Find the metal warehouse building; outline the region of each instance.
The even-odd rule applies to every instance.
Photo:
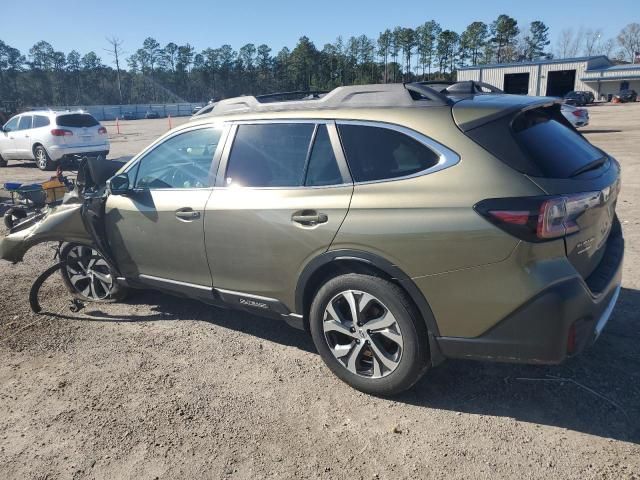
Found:
[[[458,81],[467,80],[482,81],[502,89],[507,93],[561,97],[573,90],[593,92],[596,99],[606,99],[608,94],[618,93],[622,89],[633,89],[640,92],[640,64],[628,65],[615,65],[605,56],[586,57],[503,64],[491,64],[459,68],[457,75]]]

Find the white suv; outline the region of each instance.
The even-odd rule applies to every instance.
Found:
[[[9,159],[35,160],[38,167],[42,170],[50,170],[56,167],[57,163],[63,158],[89,154],[95,156],[108,154],[110,145],[106,129],[91,114],[81,111],[29,111],[13,117],[0,130],[0,166],[6,166]]]

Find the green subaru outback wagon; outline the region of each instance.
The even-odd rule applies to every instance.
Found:
[[[232,306],[275,317],[310,333],[323,361],[338,377],[359,390],[376,394],[394,394],[412,386],[430,367],[449,357],[552,365],[581,351],[598,337],[612,313],[620,288],[624,242],[615,209],[620,186],[620,164],[590,143],[565,120],[555,99],[506,95],[470,81],[447,86],[419,84],[340,87],[328,93],[284,100],[276,95],[227,99],[163,136],[121,168],[116,162],[89,163],[75,193],[63,205],[18,223],[0,243],[0,257],[17,262],[31,246],[44,241],[64,241],[62,279],[76,295],[89,300],[116,300],[129,288],[155,288],[218,305]]]

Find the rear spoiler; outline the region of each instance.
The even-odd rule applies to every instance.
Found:
[[[455,122],[462,131],[466,132],[501,118],[534,109],[553,107],[562,103],[562,99],[547,97],[529,97],[523,96],[502,94],[504,95],[486,95],[476,96],[458,101],[453,105],[452,112]]]

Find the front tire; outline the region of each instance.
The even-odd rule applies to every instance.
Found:
[[[77,298],[83,301],[110,303],[122,300],[126,295],[126,289],[116,281],[115,275],[106,261],[97,250],[87,246],[76,244],[66,244],[60,252],[60,258],[67,263],[61,270],[62,279],[68,290]]]
[[[8,161],[5,159],[0,155],[0,167],[6,167],[8,165]]]
[[[331,279],[317,292],[310,309],[310,328],[314,343],[324,362],[336,376],[358,390],[375,395],[395,395],[413,386],[423,375],[430,365],[427,329],[411,301],[400,287],[382,278],[358,274],[348,274]]]
[[[9,208],[4,214],[3,220],[6,227],[10,230],[19,222],[27,217],[27,213],[23,210],[19,208]]]
[[[34,155],[37,167],[41,170],[46,171],[53,170],[56,163],[52,161],[44,147],[38,144],[34,149]]]

